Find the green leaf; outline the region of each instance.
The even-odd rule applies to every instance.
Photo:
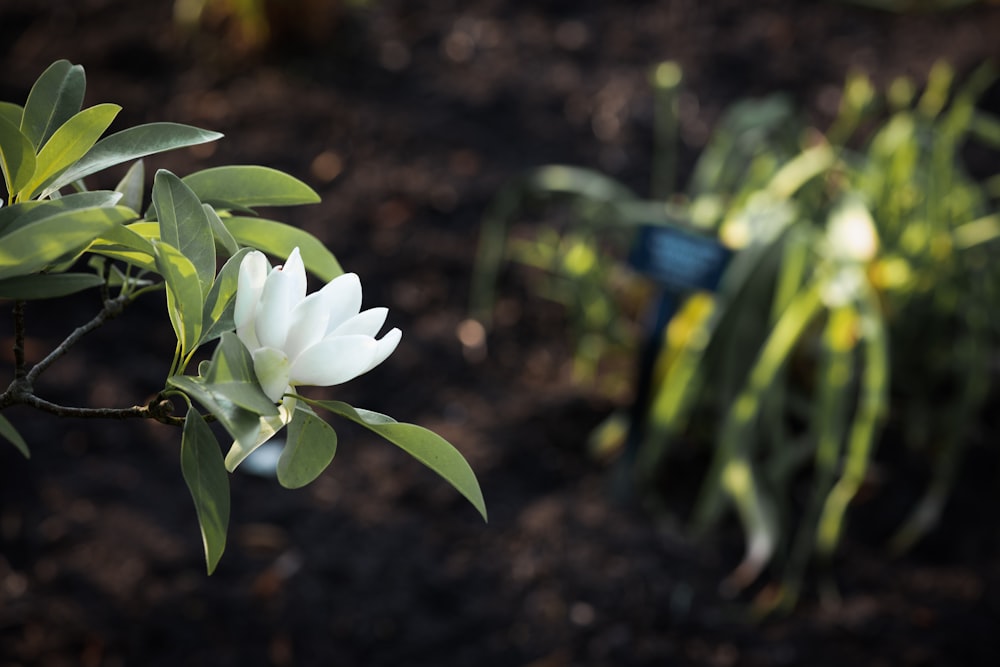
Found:
[[[291,421],[288,426],[286,443],[278,460],[277,475],[279,483],[286,488],[300,488],[315,480],[329,465],[335,456],[337,445],[337,435],[334,429],[310,409],[300,404],[295,411]]]
[[[161,241],[151,240],[157,270],[164,278],[167,289],[167,303],[170,320],[181,348],[181,356],[186,359],[196,347],[202,330],[203,293],[196,269],[189,259],[168,243]]]
[[[155,174],[152,198],[160,228],[160,238],[181,252],[195,268],[203,293],[209,289],[215,277],[216,261],[215,244],[209,221],[202,206],[201,202],[192,190],[173,174],[165,170],[160,170]]]
[[[212,414],[225,429],[230,436],[243,447],[251,449],[256,445],[260,430],[260,417],[255,413],[240,407],[223,397],[212,392],[203,381],[189,376],[175,375],[168,378],[167,383],[172,386],[182,391]]]
[[[225,226],[240,244],[256,248],[277,257],[286,258],[295,247],[299,247],[306,269],[327,283],[344,272],[334,255],[314,236],[305,231],[283,223],[259,218],[235,216],[221,219]]]
[[[2,169],[4,181],[9,200],[13,199],[15,194],[30,180],[35,171],[36,164],[35,153],[30,141],[18,128],[3,117],[0,117],[0,169]]]
[[[58,274],[42,274],[16,277],[0,280],[0,299],[36,300],[64,296],[101,285],[105,282],[100,276],[90,273],[60,273]]]
[[[0,118],[5,120],[20,130],[21,120],[23,116],[23,107],[13,103],[0,101]]]
[[[344,402],[315,400],[297,396],[296,398],[316,407],[320,407],[350,420],[374,432],[402,449],[439,475],[463,495],[487,521],[487,513],[483,496],[474,472],[459,451],[447,441],[432,431],[416,425],[396,422],[386,415],[355,408]]]
[[[122,204],[136,211],[140,211],[142,206],[145,174],[144,163],[142,160],[137,160],[128,170],[116,186],[115,191],[122,194]]]
[[[273,401],[268,398],[259,387],[253,367],[253,361],[249,352],[233,332],[224,332],[218,345],[204,374],[205,387],[216,395],[222,397],[238,406],[263,416],[279,415],[278,410]]]
[[[114,259],[120,260],[148,271],[158,272],[154,257],[155,251],[150,239],[138,233],[133,229],[134,225],[114,227],[106,231],[86,249],[90,252]]]
[[[35,172],[29,182],[19,190],[19,199],[27,199],[53,181],[56,177],[82,157],[97,141],[117,115],[122,107],[112,104],[101,104],[79,112],[58,128],[37,154]]]
[[[240,265],[243,259],[253,249],[245,248],[240,250],[227,261],[219,272],[205,300],[203,315],[203,332],[200,344],[208,342],[235,328],[233,317]]]
[[[202,204],[208,218],[217,247],[221,247],[229,257],[236,254],[239,249],[239,245],[235,238],[225,226],[221,218],[212,206],[208,204]]]
[[[32,274],[65,256],[83,250],[94,240],[109,230],[119,226],[126,221],[134,218],[135,212],[123,207],[104,207],[67,211],[18,228],[0,237],[0,279]]]
[[[193,499],[203,539],[208,575],[214,571],[225,549],[230,511],[230,497],[228,476],[219,446],[211,430],[196,409],[192,407],[188,411],[183,430],[181,452],[181,467],[183,476]]]
[[[36,151],[43,146],[56,131],[72,117],[80,111],[84,96],[86,84],[84,69],[65,60],[58,60],[48,67],[36,81],[29,93],[23,112],[20,129],[28,138]]]
[[[301,181],[281,171],[261,166],[239,165],[211,168],[188,175],[183,180],[198,196],[202,201],[213,204],[218,208],[247,208],[255,206],[285,206],[318,203],[321,199],[314,190]]]
[[[123,130],[98,141],[87,153],[50,185],[50,189],[57,189],[84,177],[122,163],[139,158],[179,148],[197,145],[217,140],[223,136],[222,134],[182,124],[160,122],[141,125]]]
[[[58,199],[45,201],[28,201],[0,208],[0,234],[5,234],[39,220],[57,215],[62,212],[92,208],[114,207],[122,197],[119,193],[111,191],[95,191],[89,192],[74,193]],[[133,218],[138,216],[134,213]]]
[[[4,416],[0,415],[0,436],[12,443],[26,458],[30,458],[30,451],[26,442],[9,421]]]

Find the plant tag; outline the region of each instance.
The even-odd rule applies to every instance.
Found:
[[[733,252],[714,238],[675,226],[644,224],[639,227],[629,260],[634,269],[659,283],[665,288],[674,292],[684,292],[692,290],[716,291],[723,272]]]

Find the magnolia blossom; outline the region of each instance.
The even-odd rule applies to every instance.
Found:
[[[237,335],[251,353],[256,375],[264,393],[275,403],[295,385],[331,386],[348,381],[372,369],[386,359],[396,348],[401,338],[401,331],[395,327],[379,339],[375,337],[385,322],[389,309],[381,307],[360,311],[363,291],[357,274],[348,273],[335,278],[318,291],[306,296],[306,274],[299,250],[295,248],[283,266],[271,267],[264,254],[258,251],[249,252],[240,265],[234,316]]]

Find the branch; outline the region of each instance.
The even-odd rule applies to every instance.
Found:
[[[152,419],[168,425],[184,425],[184,418],[172,415],[174,407],[170,400],[158,397],[146,405],[127,408],[89,408],[64,406],[47,401],[31,393],[20,393],[16,392],[10,396],[9,404],[17,404],[26,405],[62,417],[113,419],[123,420],[136,418],[143,419]],[[8,390],[4,395],[5,398],[12,390]]]

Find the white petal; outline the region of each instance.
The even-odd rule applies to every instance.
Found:
[[[290,316],[288,332],[283,348],[290,359],[294,359],[305,349],[318,342],[325,337],[330,312],[331,299],[335,296],[333,292],[325,292],[321,290],[309,295],[293,308]]]
[[[364,372],[371,370],[380,364],[391,355],[398,345],[401,339],[401,331],[397,328],[393,328],[377,341],[377,348],[374,356],[368,367]]]
[[[290,384],[290,361],[283,351],[268,347],[257,348],[252,353],[255,373],[262,390],[270,400],[277,402],[288,389]]]
[[[330,310],[326,333],[328,333],[345,321],[359,313],[362,301],[362,290],[360,280],[355,273],[347,273],[339,276],[328,283],[319,291],[327,295]]]
[[[288,263],[283,267],[275,267],[268,275],[260,299],[255,318],[255,330],[261,345],[265,347],[283,348],[289,327],[291,310],[305,298],[306,282],[304,270],[296,249],[289,258]]]
[[[249,350],[260,347],[254,330],[254,316],[270,267],[265,255],[258,251],[252,251],[245,256],[240,265],[234,312],[234,320],[239,338]]]
[[[305,350],[293,361],[290,372],[291,382],[295,384],[318,386],[329,386],[345,382],[368,370],[378,350],[378,346],[375,340],[369,336],[351,335],[325,339]]]
[[[352,317],[344,322],[331,332],[331,336],[360,334],[374,337],[382,327],[387,319],[388,309],[384,307],[376,307],[362,312]]]

